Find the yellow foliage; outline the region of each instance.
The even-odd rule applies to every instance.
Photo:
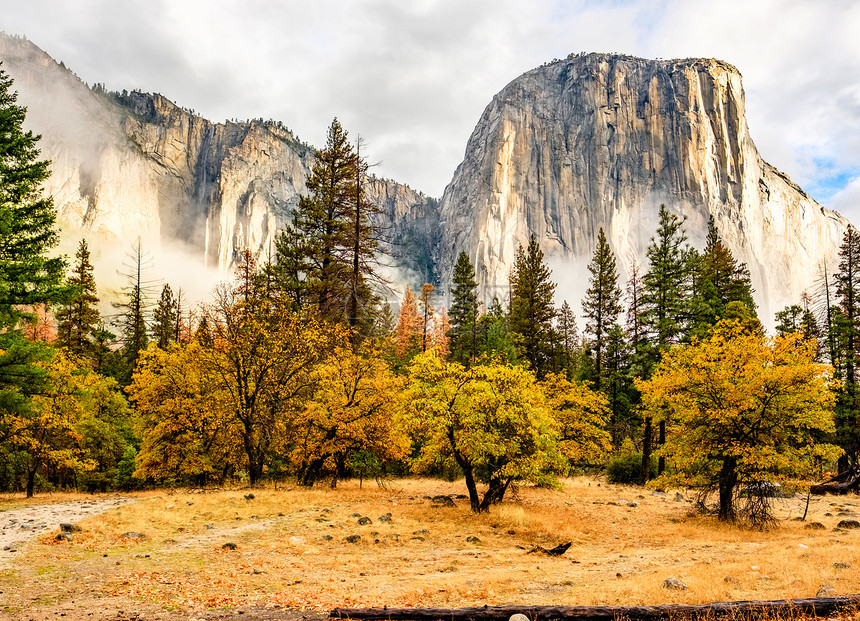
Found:
[[[312,374],[311,380],[315,387],[313,396],[290,422],[294,437],[291,461],[297,467],[304,484],[312,484],[324,469],[331,470],[347,463],[350,457],[360,451],[370,452],[381,460],[398,459],[404,457],[409,446],[406,437],[393,423],[393,406],[396,396],[402,387],[403,379],[395,377],[377,350],[366,343],[356,354],[351,348],[337,347],[329,358],[317,365]]]
[[[822,436],[834,430],[831,368],[814,362],[814,345],[793,334],[768,338],[758,332],[752,332],[735,322],[720,322],[705,340],[667,351],[650,381],[637,381],[645,409],[657,420],[666,420],[671,424],[663,453],[675,464],[678,472],[664,476],[664,481],[706,487],[720,480],[721,494],[742,481],[772,480],[779,476],[808,474],[817,461],[833,459],[840,451],[835,447],[821,442]]]
[[[611,436],[607,429],[610,416],[608,401],[603,393],[591,390],[584,383],[568,381],[563,375],[549,374],[540,386],[546,397],[548,405],[558,427],[560,451],[572,462],[578,462],[599,459],[611,451]]]

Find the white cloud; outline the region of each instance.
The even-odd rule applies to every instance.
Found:
[[[311,144],[321,144],[331,118],[337,115],[352,134],[359,133],[368,141],[370,159],[383,162],[376,172],[438,197],[459,162],[471,130],[490,98],[517,75],[550,59],[581,51],[623,52],[648,57],[717,57],[736,65],[744,74],[750,130],[764,157],[803,185],[820,186],[823,176],[860,167],[860,37],[860,4],[845,0],[809,3],[800,0],[644,1],[613,2],[542,0],[526,3],[513,0],[319,0],[304,3],[269,0],[137,0],[118,2],[111,0],[1,0],[6,32],[23,34],[90,82],[105,82],[110,89],[135,88],[158,92],[213,119],[263,117],[280,119]]]

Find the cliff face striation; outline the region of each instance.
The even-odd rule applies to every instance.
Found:
[[[598,229],[603,228],[619,260],[622,283],[635,262],[647,267],[646,249],[656,229],[660,203],[687,219],[685,226],[691,245],[703,248],[708,216],[712,214],[728,248],[750,268],[760,315],[766,321],[787,303],[798,303],[801,292],[814,282],[824,258],[835,254],[848,221],[819,205],[784,175],[762,160],[748,132],[740,72],[724,62],[700,59],[657,61],[605,54],[574,55],[533,70],[511,82],[489,103],[467,144],[465,156],[440,201],[442,237],[434,255],[441,279],[449,282],[458,252],[465,249],[472,255],[484,300],[507,296],[507,279],[518,244],[525,245],[531,232],[537,236],[559,282],[559,298],[569,293],[571,302],[578,302],[587,286],[587,265],[594,250]]]
[[[109,93],[100,88],[91,88],[29,41],[0,34],[0,57],[19,94],[19,102],[28,108],[27,127],[42,135],[42,156],[51,160],[52,175],[45,190],[53,196],[66,237],[89,235],[104,244],[128,244],[139,236],[151,248],[177,247],[207,266],[229,271],[245,247],[265,258],[277,231],[284,226],[304,189],[315,152],[280,123],[268,121],[214,123],[178,106],[161,95],[137,92]],[[377,217],[386,232],[396,268],[405,267],[423,274],[430,272],[429,263],[420,261],[422,254],[429,258],[432,241],[420,253],[403,251],[409,239],[424,229],[436,231],[436,201],[392,181],[371,178],[368,182],[368,195],[381,209]]]

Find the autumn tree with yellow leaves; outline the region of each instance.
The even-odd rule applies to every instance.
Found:
[[[769,338],[736,322],[724,321],[716,325],[707,338],[666,351],[659,366],[650,380],[637,382],[645,408],[655,419],[669,421],[669,431],[665,445],[661,450],[675,467],[675,472],[663,474],[662,481],[709,490],[717,489],[719,496],[719,520],[730,521],[745,517],[758,527],[766,524],[770,517],[766,510],[749,512],[761,495],[753,494],[747,510],[739,513],[735,501],[744,486],[763,489],[762,483],[790,475],[798,476],[810,473],[818,461],[834,459],[840,450],[820,440],[834,429],[831,368],[814,362],[815,344],[803,341],[795,334]]]
[[[554,481],[553,473],[558,471],[563,462],[557,448],[557,434],[555,426],[533,374],[524,368],[495,363],[466,368],[458,363],[445,363],[432,353],[417,355],[409,368],[409,387],[404,394],[403,420],[420,450],[414,466],[418,471],[451,460],[457,464],[464,474],[472,511],[476,513],[488,511],[491,504],[501,501],[512,482],[522,480],[543,483]],[[481,499],[478,493],[477,484],[480,480],[489,486]]]
[[[294,438],[290,457],[302,485],[311,486],[326,473],[332,474],[332,488],[347,469],[353,457],[362,452],[373,456],[380,461],[399,459],[405,456],[408,449],[408,440],[393,420],[395,398],[403,384],[403,380],[394,375],[377,350],[366,342],[355,352],[350,348],[337,347],[330,358],[315,367],[311,379],[314,386],[313,395],[290,421]]]

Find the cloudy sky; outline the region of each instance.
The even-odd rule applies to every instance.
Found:
[[[0,0],[0,30],[26,36],[89,83],[102,82],[111,90],[136,89],[157,92],[214,120],[256,118],[280,119],[305,141],[321,146],[329,121],[337,115],[352,135],[361,134],[378,175],[393,178],[438,198],[461,160],[469,134],[492,96],[518,75],[549,60],[582,51],[618,52],[653,58],[714,57],[733,63],[743,73],[750,133],[765,159],[791,176],[815,198],[860,222],[860,21],[860,2],[849,0],[632,0],[616,2],[523,0]]]

